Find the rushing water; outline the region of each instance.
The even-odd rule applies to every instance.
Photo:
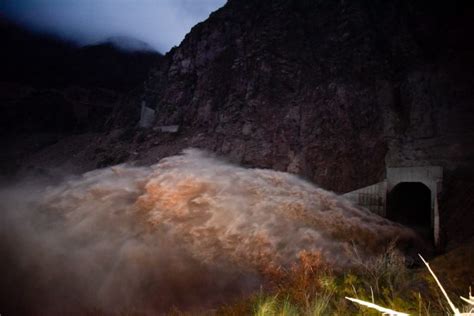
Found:
[[[150,167],[135,167],[123,165],[97,170],[52,186],[26,185],[5,189],[0,193],[2,252],[6,258],[1,267],[9,275],[2,285],[3,296],[7,285],[14,284],[31,308],[25,312],[40,310],[53,315],[68,312],[68,307],[91,306],[111,311],[127,308],[144,312],[174,306],[191,306],[222,301],[229,296],[257,288],[259,283],[258,271],[264,265],[290,265],[302,250],[320,252],[333,266],[343,268],[351,263],[346,247],[358,247],[361,254],[371,256],[392,238],[408,241],[415,238],[411,231],[352,205],[347,201],[291,174],[261,169],[247,169],[230,164],[197,150],[187,150],[181,155],[167,158]],[[6,296],[20,295],[14,291]]]

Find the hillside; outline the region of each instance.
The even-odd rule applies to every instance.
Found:
[[[23,167],[31,169],[26,161],[37,152],[43,150],[51,151],[51,155],[72,159],[67,152],[51,150],[50,146],[67,139],[78,137],[85,134],[101,134],[122,123],[119,117],[123,113],[127,121],[138,120],[140,111],[136,106],[150,68],[156,65],[162,56],[158,53],[147,50],[133,51],[119,49],[118,43],[125,40],[119,38],[83,47],[43,34],[30,32],[6,20],[0,20],[0,35],[3,41],[0,53],[0,137],[1,154],[0,175],[14,174]],[[78,148],[84,148],[80,140]],[[145,47],[144,43],[133,43]],[[48,162],[55,160],[47,158]]]
[[[306,1],[302,0],[252,1],[231,1],[205,22],[196,26],[179,47],[168,53],[147,84],[148,105],[158,110],[157,125],[180,125],[183,134],[174,139],[172,149],[167,139],[154,138],[153,152],[165,155],[188,146],[203,147],[245,165],[283,170],[299,174],[330,190],[347,192],[382,180],[386,167],[437,165],[444,168],[445,183],[441,215],[447,240],[461,240],[472,233],[472,228],[461,224],[474,221],[472,195],[474,144],[473,84],[474,80],[474,44],[469,40],[474,34],[474,5],[457,0],[447,5],[426,5],[421,1],[370,2],[366,1]]]
[[[45,171],[52,167],[79,172],[126,161],[150,164],[190,146],[209,150],[245,166],[268,168],[296,173],[329,190],[346,192],[381,181],[387,167],[436,165],[444,168],[444,179],[440,204],[441,228],[445,242],[455,244],[474,234],[468,224],[473,221],[474,139],[474,92],[474,45],[470,39],[474,32],[474,6],[468,2],[455,1],[447,5],[425,5],[422,1],[370,2],[364,0],[350,1],[307,1],[303,0],[245,1],[230,0],[224,7],[212,14],[208,20],[195,26],[180,45],[169,52],[150,73],[143,92],[137,92],[130,101],[128,110],[112,114],[112,120],[120,122],[97,134],[83,133],[41,148],[20,163],[20,169]],[[136,128],[142,98],[147,106],[157,111],[157,118],[152,128],[145,130]],[[179,133],[162,132],[161,126],[179,125]]]
[[[164,56],[150,51],[148,45],[132,38],[112,37],[103,42],[81,48],[46,35],[27,32],[10,23],[0,20],[0,31],[6,47],[0,51],[0,259],[0,267],[5,276],[0,281],[0,313],[24,315],[154,315],[158,314],[249,315],[353,315],[368,312],[345,298],[351,296],[411,314],[442,315],[448,310],[436,284],[425,270],[417,254],[421,253],[430,263],[458,307],[473,281],[474,223],[474,2],[456,0],[439,4],[416,0],[373,1],[363,0],[228,0],[227,4],[192,29],[182,42]]]

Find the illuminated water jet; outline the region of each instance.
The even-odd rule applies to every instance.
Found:
[[[320,252],[333,266],[342,268],[352,263],[346,248],[354,244],[362,255],[369,256],[375,254],[389,241],[397,237],[401,243],[416,240],[413,232],[367,211],[355,207],[349,202],[291,174],[261,169],[247,169],[229,164],[198,150],[187,150],[181,155],[167,158],[150,167],[135,167],[123,165],[89,172],[80,177],[46,188],[4,190],[1,194],[2,206],[2,237],[9,243],[2,246],[28,276],[27,285],[34,279],[35,287],[42,290],[32,301],[32,305],[50,301],[50,313],[57,314],[66,306],[81,304],[111,311],[140,306],[142,312],[178,306],[206,305],[225,300],[229,296],[255,289],[260,281],[259,271],[267,266],[291,265],[301,251]]]

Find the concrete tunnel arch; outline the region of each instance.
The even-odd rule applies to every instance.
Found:
[[[435,245],[439,245],[440,231],[438,200],[442,187],[443,171],[442,167],[436,166],[425,166],[421,167],[390,167],[386,169],[386,179],[381,182],[344,194],[345,197],[357,204],[368,209],[374,213],[412,227],[421,224],[422,228],[427,230],[426,236],[433,241]],[[402,200],[402,205],[397,205]],[[410,205],[410,201],[416,203]],[[405,212],[399,208],[405,208]]]
[[[441,167],[437,166],[427,166],[423,167],[410,167],[388,168],[386,177],[387,185],[387,200],[385,216],[390,215],[390,208],[392,207],[390,199],[391,194],[396,194],[397,186],[399,189],[402,184],[404,188],[410,188],[416,192],[411,193],[415,195],[428,191],[423,191],[423,185],[430,192],[429,219],[430,236],[435,245],[439,245],[440,231],[438,200],[442,187],[442,181],[443,171]],[[429,216],[426,212],[424,216]],[[423,212],[423,210],[418,211]]]

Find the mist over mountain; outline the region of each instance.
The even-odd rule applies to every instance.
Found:
[[[197,1],[181,0],[97,0],[93,1],[87,0],[66,1],[58,0],[18,0],[0,2],[0,16],[7,18],[30,30],[44,32],[75,43],[82,46],[96,43],[115,36],[123,36],[140,40],[147,43],[156,51],[164,53],[180,43],[193,25],[206,19],[211,12],[224,5],[227,0],[201,0]]]
[[[118,89],[127,89],[141,84],[145,79],[150,68],[160,54],[153,51],[147,43],[132,38],[120,36],[110,38],[96,44],[81,47],[71,42],[67,42],[47,34],[28,31],[11,22],[3,21],[0,25],[0,33],[4,44],[0,54],[0,65],[2,69],[0,79],[5,82],[20,82],[44,87],[75,85],[100,87]]]
[[[155,50],[149,44],[143,41],[133,38],[125,36],[115,36],[107,38],[103,41],[96,44],[97,45],[104,43],[111,44],[117,48],[129,52],[152,52]]]

